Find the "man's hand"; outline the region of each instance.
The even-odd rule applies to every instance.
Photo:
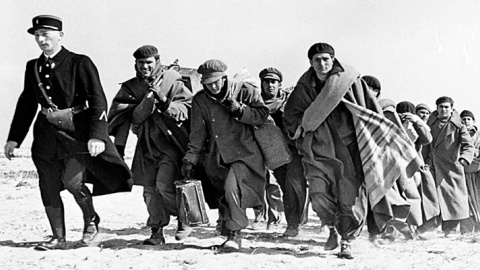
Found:
[[[407,112],[405,113],[403,113],[402,116],[403,119],[408,121],[412,123],[415,123],[421,120],[421,118],[415,114],[414,114]]]
[[[88,142],[88,148],[89,152],[92,157],[95,157],[100,154],[105,150],[105,142],[101,140],[97,139],[90,139]]]
[[[460,158],[459,161],[463,167],[467,167],[469,164],[464,158]]]
[[[243,108],[241,104],[236,100],[229,97],[230,98],[226,98],[223,102],[223,104],[226,108],[227,112],[229,112],[232,116],[236,117],[240,117],[243,113]]]
[[[9,160],[11,160],[12,157],[14,157],[14,153],[13,155],[14,150],[18,145],[18,143],[14,141],[7,141],[6,146],[5,144],[4,151],[5,157]]]
[[[193,164],[187,159],[185,158],[181,161],[183,161],[183,164],[181,168],[181,174],[187,179],[191,179],[191,178],[193,171]]]

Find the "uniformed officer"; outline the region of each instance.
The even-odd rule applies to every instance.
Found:
[[[61,190],[66,189],[72,194],[83,212],[84,222],[82,242],[91,243],[97,235],[100,219],[93,206],[92,194],[84,182],[94,183],[93,195],[98,195],[131,190],[131,172],[118,154],[107,133],[107,104],[96,67],[89,57],[71,52],[60,45],[63,37],[61,18],[49,15],[42,15],[32,18],[33,25],[27,32],[32,34],[43,53],[36,59],[31,60],[27,63],[23,90],[18,101],[5,148],[6,159],[12,159],[14,149],[21,145],[38,111],[38,104],[42,105],[34,125],[34,136],[32,148],[32,158],[38,172],[41,196],[54,236],[47,242],[36,245],[36,250],[63,249],[67,248],[65,237],[64,208],[60,194]],[[61,120],[54,125],[46,118],[55,108],[66,114],[73,112],[74,130],[67,130],[61,127]]]

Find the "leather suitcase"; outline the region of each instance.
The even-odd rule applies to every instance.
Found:
[[[179,207],[179,212],[178,217],[181,222],[189,226],[195,226],[209,223],[205,205],[205,200],[201,182],[200,180],[188,179],[180,180],[175,182],[176,187],[177,199]]]

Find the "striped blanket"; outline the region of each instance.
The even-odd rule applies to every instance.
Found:
[[[417,153],[413,144],[404,132],[392,122],[381,115],[348,101],[347,99],[342,99],[346,106],[352,114],[365,178],[365,185],[371,206],[374,206],[384,197],[397,180],[404,179],[397,185],[405,187],[409,184],[407,181],[413,181],[411,177],[418,169],[422,163]]]

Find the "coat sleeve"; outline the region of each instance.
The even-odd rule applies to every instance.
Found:
[[[461,125],[460,132],[460,155],[459,159],[461,158],[465,159],[470,165],[472,163],[474,154],[474,147],[472,139],[465,125]]]
[[[38,103],[35,96],[34,91],[34,87],[37,85],[28,81],[28,72],[29,70],[33,71],[33,62],[29,62],[26,69],[24,83],[24,88],[17,102],[17,103],[7,140],[8,141],[14,141],[18,143],[19,148],[25,138],[34,119],[38,109]]]
[[[432,142],[433,138],[430,132],[430,127],[422,120],[418,120],[417,122],[413,123],[413,126],[419,137],[417,139],[415,143],[417,145],[426,145]]]
[[[89,57],[85,56],[81,56],[78,69],[77,77],[77,81],[81,82],[87,94],[88,105],[90,114],[90,131],[89,138],[99,139],[105,141],[109,140],[108,135],[107,102],[101,83],[98,71],[96,67]]]
[[[184,84],[183,82],[177,81],[172,88],[169,94],[168,92],[168,97],[170,101],[168,108],[163,112],[168,116],[174,119],[179,122],[184,121],[188,119],[189,112],[191,105],[192,97],[193,95]]]
[[[283,121],[284,125],[289,137],[292,138],[298,128],[301,124],[304,113],[313,100],[306,95],[306,89],[302,84],[297,84],[292,92],[289,97],[285,105],[284,117]]]
[[[204,116],[202,112],[200,102],[198,101],[199,97],[197,96],[193,98],[192,107],[192,112],[190,126],[191,131],[190,134],[190,141],[188,144],[188,150],[184,158],[188,159],[188,160],[194,164],[197,164],[200,154],[207,142],[208,136],[208,132],[207,127]]]
[[[252,87],[248,87],[244,86],[241,90],[237,98],[237,100],[243,104],[244,106],[243,112],[241,116],[237,121],[250,125],[260,125],[266,123],[268,119],[269,113],[268,108],[264,103],[260,95],[259,91]]]

